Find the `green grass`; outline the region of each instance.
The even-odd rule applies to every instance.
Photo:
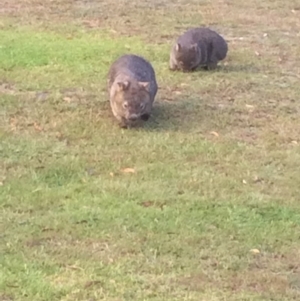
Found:
[[[253,3],[251,7],[236,1],[231,5],[202,3],[200,17],[197,1],[181,1],[179,7],[171,1],[153,1],[153,6],[120,3],[114,11],[104,10],[95,2],[72,6],[67,0],[62,3],[58,12],[54,1],[42,7],[54,19],[41,20],[38,1],[28,1],[24,15],[5,3],[4,17],[0,27],[0,301],[100,300],[115,301],[119,300],[292,301],[300,298],[300,216],[299,193],[300,181],[299,86],[297,74],[299,48],[294,35],[300,27],[295,11],[282,23],[282,17],[296,7],[279,0]],[[156,71],[160,88],[151,119],[140,128],[125,130],[119,128],[111,113],[106,92],[106,74],[112,61],[125,52],[139,53],[150,60]],[[184,74],[168,71],[168,59],[171,40],[184,28],[198,23],[217,24],[229,42],[230,52],[226,60],[217,71]],[[100,24],[86,28],[83,21],[93,22],[98,15]],[[104,13],[110,16],[104,25],[100,22]],[[264,21],[268,14],[274,19],[268,26]],[[22,2],[14,0],[14,4],[22,6]],[[127,23],[132,15],[139,16]]]

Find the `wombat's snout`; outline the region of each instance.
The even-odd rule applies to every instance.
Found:
[[[128,118],[130,121],[136,121],[137,120],[139,116],[135,114],[130,115]]]

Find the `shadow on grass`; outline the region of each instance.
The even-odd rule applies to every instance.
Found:
[[[199,67],[194,70],[190,71],[181,71],[175,70],[177,71],[172,71],[168,69],[169,72],[173,72],[190,74],[194,74],[201,73],[205,76],[209,76],[210,74],[219,72],[222,73],[233,73],[237,72],[248,73],[257,74],[261,72],[261,71],[257,66],[253,64],[241,65],[232,65],[234,64],[226,65],[219,63],[221,64],[217,65],[215,69],[213,69],[209,70],[206,66],[203,66]]]
[[[255,74],[260,73],[261,71],[258,67],[253,64],[250,64],[246,65],[226,65],[218,66],[217,69],[218,71],[227,72],[225,73],[234,72],[252,73]]]
[[[145,131],[173,131],[192,132],[198,130],[200,131],[205,129],[212,119],[212,114],[215,114],[214,110],[205,104],[202,99],[192,98],[194,99],[179,99],[175,101],[169,102],[158,100],[155,104],[153,108],[152,115],[148,122],[144,123],[142,127]]]

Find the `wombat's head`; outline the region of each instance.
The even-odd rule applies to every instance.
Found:
[[[174,47],[175,56],[177,67],[178,69],[186,72],[189,71],[193,70],[200,64],[201,60],[201,53],[200,49],[197,44],[192,44],[187,47],[178,43],[176,43]]]
[[[111,105],[113,113],[117,119],[125,125],[133,125],[140,119],[147,120],[147,117],[151,110],[151,99],[149,91],[149,82],[127,81],[121,81],[113,84],[111,91]]]

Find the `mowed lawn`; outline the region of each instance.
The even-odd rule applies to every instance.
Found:
[[[123,1],[65,1],[10,0],[0,6],[0,301],[122,301],[185,301],[283,301],[300,300],[300,6],[298,1],[192,1],[183,0]],[[106,74],[111,63],[123,53],[137,53],[148,59],[155,68],[159,89],[151,119],[140,128],[125,130],[118,127],[110,109],[106,87]],[[210,26],[224,36],[229,46],[228,56],[215,72],[199,71],[191,73],[170,72],[168,68],[169,50],[174,39],[188,28],[202,25]]]

